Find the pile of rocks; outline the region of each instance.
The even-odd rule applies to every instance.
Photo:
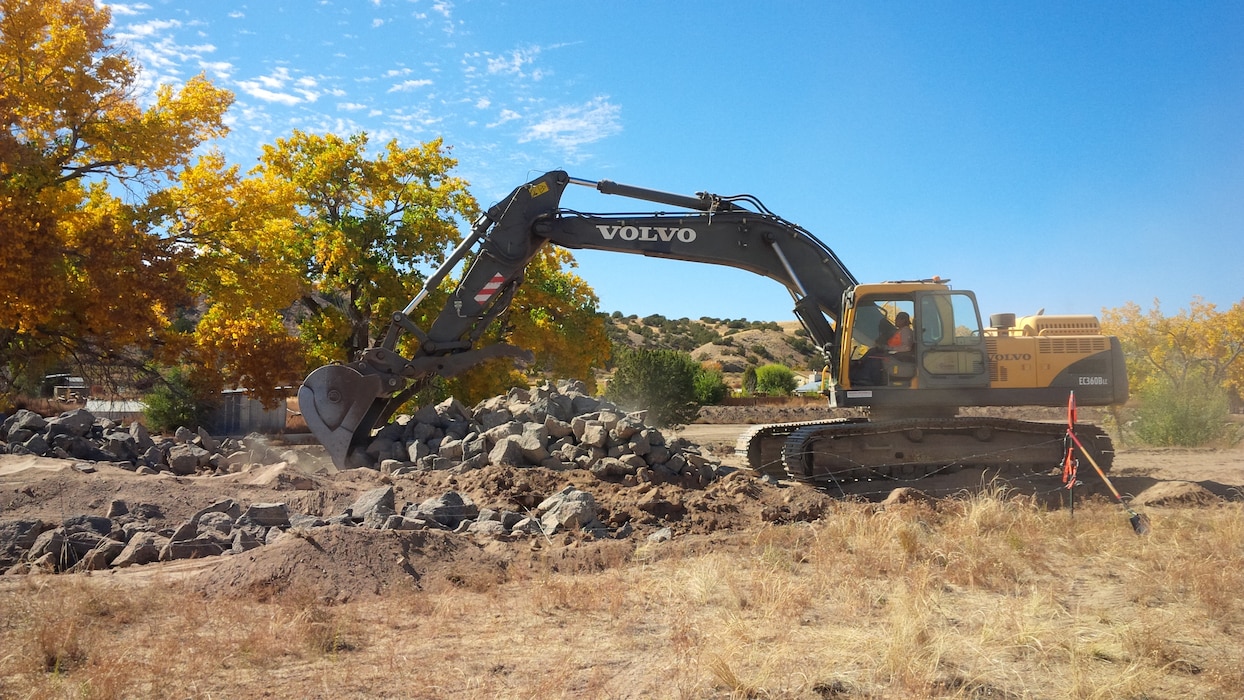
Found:
[[[262,462],[271,458],[261,440],[239,440],[228,438],[218,441],[201,428],[196,433],[182,426],[171,436],[151,436],[143,425],[136,421],[125,427],[107,418],[98,418],[81,407],[48,419],[28,410],[20,409],[0,423],[0,454],[30,455],[88,462],[107,462],[132,471],[153,474],[164,470],[182,476],[205,472],[225,473],[240,464]]]
[[[158,505],[113,502],[105,515],[77,515],[58,523],[32,519],[0,521],[0,570],[13,573],[93,570],[162,561],[240,553],[311,528],[339,526],[395,530],[441,529],[499,539],[546,537],[569,529],[594,538],[629,538],[634,532],[629,520],[608,516],[609,524],[601,523],[602,512],[591,494],[568,485],[524,512],[480,507],[464,494],[452,490],[418,503],[397,504],[392,478],[435,470],[471,471],[491,465],[504,468],[542,467],[555,470],[586,470],[597,478],[626,486],[671,483],[693,488],[704,487],[729,471],[684,440],[667,441],[660,431],[644,424],[644,412],[624,412],[613,404],[590,396],[581,382],[565,381],[531,390],[515,389],[469,409],[453,398],[394,420],[376,432],[366,451],[388,484],[361,494],[350,507],[333,517],[292,513],[286,503],[254,503],[244,508],[230,499],[221,500],[174,527],[166,521]],[[179,475],[235,471],[243,464],[297,461],[295,455],[269,453],[261,440],[214,440],[208,433],[179,429],[173,437],[151,437],[139,422],[125,428],[80,409],[49,419],[23,409],[0,423],[0,451],[103,463],[142,473],[169,471]]]
[[[720,476],[720,464],[701,453],[699,447],[683,440],[667,441],[660,430],[645,425],[645,412],[624,412],[612,403],[590,396],[581,382],[562,380],[555,386],[548,383],[534,390],[514,388],[507,394],[487,399],[470,410],[453,398],[433,406],[426,406],[412,416],[402,416],[378,430],[366,450],[368,462],[393,475],[420,470],[454,469],[466,471],[489,465],[520,467],[539,466],[556,470],[587,469],[599,478],[628,484],[670,482],[703,487]]]
[[[137,504],[132,508],[122,501],[113,501],[106,515],[76,515],[57,524],[35,519],[0,520],[0,571],[9,574],[70,572],[124,567],[162,561],[237,554],[273,542],[283,536],[298,536],[314,528],[339,526],[394,530],[443,529],[501,540],[551,535],[567,530],[579,530],[594,538],[627,538],[634,532],[628,523],[612,531],[598,520],[599,511],[591,494],[569,487],[551,496],[527,514],[478,507],[470,498],[452,490],[418,504],[408,503],[397,509],[394,488],[389,484],[361,494],[342,514],[324,518],[291,512],[286,503],[256,503],[244,508],[227,498],[194,513],[190,519],[174,527],[167,523],[158,504]]]

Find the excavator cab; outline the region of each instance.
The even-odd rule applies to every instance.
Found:
[[[849,404],[873,405],[888,403],[953,404],[955,391],[987,387],[989,383],[988,365],[978,306],[972,292],[952,290],[941,280],[858,285],[844,296],[841,365],[839,376]],[[914,390],[927,395],[920,399],[893,395],[898,391],[909,394]]]

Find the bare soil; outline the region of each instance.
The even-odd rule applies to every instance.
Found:
[[[240,503],[285,502],[293,512],[324,516],[339,514],[363,492],[387,482],[394,486],[397,503],[414,503],[455,490],[487,508],[525,512],[567,485],[590,492],[601,509],[601,521],[613,527],[630,522],[639,541],[659,528],[670,527],[680,536],[745,533],[768,524],[814,521],[843,499],[881,502],[897,489],[913,489],[932,497],[953,497],[998,484],[1052,508],[1067,508],[1070,498],[1057,472],[1017,474],[970,467],[910,480],[872,480],[844,483],[823,491],[792,482],[767,483],[740,471],[701,489],[671,484],[629,486],[597,480],[589,472],[491,466],[463,474],[433,471],[392,478],[369,469],[335,471],[318,446],[302,446],[299,465],[266,465],[235,474],[208,477],[146,476],[102,464],[92,473],[79,473],[68,460],[0,455],[0,519],[39,518],[54,522],[79,514],[103,515],[113,500],[157,505],[172,528],[199,510],[226,497]],[[417,583],[425,574],[408,563],[454,561],[452,568],[501,566],[500,561],[528,558],[529,542],[504,542],[489,557],[450,544],[428,545],[435,532],[415,543],[355,537],[342,527],[328,537],[303,537],[228,559],[218,581],[203,584],[203,592],[224,593],[266,586],[275,590],[308,586],[333,599],[383,592],[396,581]],[[1128,501],[1172,495],[1194,506],[1206,494],[1225,500],[1244,500],[1244,444],[1225,449],[1119,448],[1108,478]],[[734,455],[736,439],[754,423],[812,420],[828,415],[820,406],[796,404],[781,406],[708,407],[698,422],[665,433],[692,441],[725,466],[743,467],[743,461]],[[565,535],[544,544],[563,552],[551,565],[546,555],[534,558],[560,572],[597,568],[600,549],[617,548],[615,542]],[[1084,464],[1075,498],[1109,500],[1114,497],[1103,479]],[[359,560],[404,561],[396,577],[375,568],[359,569]],[[1054,419],[1058,411],[1037,409],[1028,415],[1036,419]],[[145,566],[110,575],[146,574]],[[316,563],[306,568],[290,562],[306,563],[314,550]],[[452,578],[456,573],[443,574],[438,563],[430,573]]]
[[[758,581],[749,592],[716,592],[710,581],[727,579],[731,561],[774,561],[772,573],[793,571],[827,555],[789,556],[805,544],[798,525],[872,516],[897,487],[951,500],[982,488],[1065,514],[1069,498],[1056,474],[1011,475],[1003,489],[990,472],[968,469],[909,482],[856,482],[830,494],[799,484],[772,484],[740,471],[703,488],[606,483],[585,472],[492,467],[464,474],[434,472],[391,478],[370,470],[335,471],[320,458],[217,477],[142,476],[105,465],[83,474],[66,461],[3,455],[0,459],[0,519],[37,517],[54,522],[78,514],[103,514],[113,499],[158,505],[172,528],[196,511],[227,496],[241,504],[284,501],[295,511],[324,516],[340,513],[361,492],[392,482],[399,506],[456,489],[483,507],[525,511],[568,484],[592,493],[602,510],[601,520],[613,526],[630,522],[637,532],[625,540],[596,539],[579,532],[520,539],[491,539],[431,531],[402,533],[331,527],[291,531],[276,542],[243,554],[52,578],[83,581],[169,604],[151,591],[175,586],[180,600],[205,600],[221,611],[230,603],[283,607],[292,595],[331,607],[356,648],[398,645],[437,670],[440,685],[393,687],[373,656],[353,674],[354,685],[322,687],[327,671],[301,677],[279,658],[261,665],[280,679],[278,695],[353,697],[563,697],[605,690],[611,697],[1062,697],[1066,694],[1027,691],[1049,650],[1027,649],[990,684],[966,671],[947,677],[944,668],[922,680],[891,669],[889,678],[795,681],[747,655],[787,636],[756,619],[739,628],[714,623],[712,634],[728,635],[710,643],[694,621],[672,627],[658,622],[667,585],[713,604],[741,605],[739,620],[754,614],[741,598],[776,593]],[[1244,445],[1221,449],[1145,449],[1119,447],[1110,479],[1121,492],[1158,521],[1191,521],[1244,497]],[[736,465],[734,440],[752,423],[816,419],[822,408],[796,407],[720,409],[673,433],[703,446],[726,465]],[[487,627],[487,598],[501,594],[507,606],[536,606],[523,623],[497,609],[492,615],[506,626],[454,633],[422,627],[423,644],[406,638],[415,623],[379,625],[370,602],[403,601],[431,619],[447,609]],[[1238,669],[1240,639],[1225,626],[1215,644],[1237,645],[1197,660],[1196,668],[1215,668],[1215,676],[1187,672],[1187,683],[1164,676],[1156,696],[1217,693]],[[1108,609],[1119,590],[1111,565],[1098,564],[1076,573],[1064,610]],[[0,654],[0,694],[60,696],[72,689],[21,670],[22,654]],[[959,506],[923,511],[890,506],[904,515],[897,536],[908,555],[921,552],[921,532],[942,528]],[[1090,520],[1126,522],[1102,479],[1082,470],[1076,497]],[[187,697],[247,694],[266,687],[263,674],[234,673],[228,683],[219,678],[170,686]],[[797,601],[810,594],[808,613],[780,624],[800,627],[817,638],[845,618],[812,604],[817,595],[838,600],[838,594],[791,591]],[[950,578],[937,595],[961,595],[963,604],[979,606],[997,571]],[[910,563],[891,570],[891,592],[839,603],[878,610],[910,593]],[[38,599],[29,581],[45,576],[0,576],[0,612]],[[543,645],[547,653],[519,654],[524,663],[506,661],[507,653],[472,655],[463,645],[477,633],[494,645]],[[602,648],[599,658],[583,658],[568,639],[612,638],[616,632],[632,645],[627,653]],[[298,664],[351,663],[350,655],[307,661],[303,652],[285,651]],[[155,684],[119,693],[117,697],[156,697],[168,688]],[[1087,679],[1072,696],[1139,697],[1146,693],[1094,693]],[[1139,614],[1161,593],[1120,599]],[[678,657],[683,651],[722,648],[719,659]],[[929,562],[944,562],[957,556],[942,545],[928,550]],[[630,658],[649,646],[670,657],[664,662]],[[1239,624],[1239,604],[1225,604],[1221,625]],[[628,589],[627,579],[659,587],[650,597]],[[647,536],[668,526],[675,539],[657,546]],[[543,683],[510,674],[555,670]],[[428,684],[426,675],[408,668],[399,675]],[[862,612],[855,623],[865,627],[882,623]],[[638,623],[622,610],[655,613]],[[611,618],[635,626],[609,632]],[[677,562],[710,569],[689,575]],[[1043,576],[1080,564],[1068,559]],[[814,548],[831,547],[827,530]],[[1026,534],[1008,535],[1021,550]],[[1175,653],[1166,663],[1193,663]],[[442,677],[455,667],[464,677]]]

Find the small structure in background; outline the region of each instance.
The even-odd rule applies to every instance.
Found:
[[[210,429],[213,435],[246,435],[251,433],[272,434],[285,432],[287,419],[287,400],[282,397],[274,408],[265,408],[260,401],[248,397],[243,389],[222,391],[220,404],[213,413],[210,423]]]
[[[107,419],[120,424],[127,424],[135,422],[143,422],[143,415],[146,405],[140,400],[110,399],[86,399],[84,409],[98,419]]]
[[[49,374],[44,377],[41,394],[45,397],[49,397],[62,402],[71,403],[80,403],[88,398],[91,394],[90,387],[85,378],[66,374]]]
[[[822,381],[822,373],[818,372],[813,372],[808,378],[807,382],[800,385],[794,391],[795,394],[801,396],[812,396],[819,395],[824,388]]]

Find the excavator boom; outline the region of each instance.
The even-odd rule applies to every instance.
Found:
[[[786,286],[794,301],[794,311],[829,361],[837,347],[835,328],[844,292],[858,283],[833,252],[803,228],[772,214],[751,196],[725,197],[713,194],[681,195],[611,182],[573,178],[563,171],[551,171],[515,189],[476,222],[471,233],[430,277],[428,283],[403,311],[395,314],[383,339],[349,364],[323,366],[310,374],[299,391],[300,406],[307,423],[339,468],[372,464],[365,450],[373,429],[435,376],[451,377],[493,357],[509,356],[521,361],[530,354],[506,345],[474,347],[489,324],[507,308],[528,264],[546,242],[572,249],[604,250],[731,266],[768,277]],[[590,214],[562,209],[559,202],[570,184],[592,187],[600,192],[670,206],[669,212]],[[409,318],[414,309],[471,253],[474,259],[427,330],[417,327]],[[404,333],[418,338],[418,349],[410,359],[395,350]]]

